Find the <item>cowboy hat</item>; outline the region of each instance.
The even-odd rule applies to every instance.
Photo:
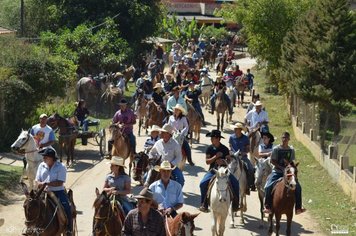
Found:
[[[49,117],[47,115],[47,114],[44,113],[39,116],[40,119]]]
[[[163,127],[158,131],[162,132],[164,132],[168,133],[172,135],[174,131],[174,130],[173,126],[169,125],[170,124],[167,124],[163,125]]]
[[[257,102],[253,105],[258,106],[262,106],[264,104],[260,102],[262,101],[257,100],[259,101],[255,101]]]
[[[184,116],[186,113],[185,108],[180,104],[176,104],[174,108],[173,106],[173,109],[177,109],[181,111]]]
[[[161,83],[156,83],[156,84],[153,88],[153,89],[162,88],[162,87]]]
[[[42,155],[43,156],[51,157],[55,160],[57,159],[56,152],[52,147],[48,147],[46,148],[45,148],[39,151],[38,154]]]
[[[158,131],[158,132],[162,130],[161,129],[158,125],[153,125],[152,127],[148,129],[149,132]]]
[[[225,137],[221,136],[221,132],[218,130],[212,130],[212,131],[207,133],[206,136],[207,137],[212,137],[223,138]]]
[[[149,80],[149,79],[148,75],[146,75],[142,78],[145,80]]]
[[[135,195],[134,198],[139,199],[144,199],[153,200],[153,193],[150,189],[146,188],[143,188],[138,195]]]
[[[177,167],[174,166],[172,167],[170,162],[166,160],[165,160],[159,165],[161,166],[156,165],[154,168],[155,171],[159,172],[161,170],[173,170]]]
[[[124,159],[122,157],[116,156],[112,156],[111,160],[106,164],[110,164],[124,167],[125,169],[126,167],[124,164]]]
[[[261,137],[266,136],[271,140],[268,142],[272,143],[276,140],[275,139],[273,135],[271,133],[267,132],[265,133],[260,134],[263,136]]]
[[[243,129],[241,130],[246,131],[246,129],[244,125],[242,123],[238,122],[233,125],[230,125],[231,128],[236,129]]]
[[[114,78],[120,77],[124,75],[120,72],[116,72],[118,73],[115,73]]]

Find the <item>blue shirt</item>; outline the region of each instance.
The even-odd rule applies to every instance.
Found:
[[[39,166],[37,170],[36,178],[35,180],[39,182],[43,182],[48,183],[56,181],[61,181],[65,182],[66,180],[66,175],[67,171],[65,166],[61,163],[57,161],[53,165],[50,169],[45,162],[42,162]],[[62,185],[63,186],[58,186],[56,187],[52,186],[48,186],[48,190],[51,191],[59,191],[64,190],[64,186]]]
[[[157,180],[149,186],[149,188],[154,194],[154,200],[158,203],[159,207],[165,209],[172,208],[176,205],[180,203],[183,204],[184,200],[182,190],[182,186],[177,182],[173,180],[169,180],[169,182],[166,189],[165,187],[161,180]]]
[[[236,135],[237,134],[232,134],[229,139],[229,141],[230,147],[233,152],[240,150],[240,152],[247,152],[247,151],[246,147],[250,145],[250,144],[249,140],[247,136],[243,134],[242,135],[239,139]]]

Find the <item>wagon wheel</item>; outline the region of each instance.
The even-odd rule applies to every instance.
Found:
[[[105,129],[101,129],[100,131],[99,138],[99,143],[98,141],[100,153],[101,157],[104,157],[106,153],[106,147],[107,143],[106,140],[106,134]]]

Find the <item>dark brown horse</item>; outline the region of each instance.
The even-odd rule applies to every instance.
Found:
[[[244,92],[247,86],[246,85],[245,81],[244,76],[240,76],[236,77],[235,87],[237,92],[238,100],[238,107],[241,104],[243,107],[244,99]]]
[[[220,89],[216,95],[215,104],[216,115],[217,121],[217,129],[219,130],[223,130],[224,123],[224,119],[225,113],[228,109],[228,105],[225,99],[224,100],[225,92],[223,89]],[[226,122],[228,122],[228,118],[226,118]]]
[[[153,101],[149,101],[147,104],[146,109],[146,122],[145,127],[148,128],[152,126],[153,125],[157,125],[161,127],[163,126],[163,122],[165,119],[167,115],[167,114],[166,110],[162,109],[162,107],[161,106],[157,106]]]
[[[191,214],[187,212],[182,212],[177,215],[177,216],[173,218],[166,216],[166,234],[172,236],[193,236],[194,228],[195,230],[194,220],[199,214],[200,213],[195,214]]]
[[[60,115],[56,113],[54,114],[48,118],[47,124],[53,129],[58,129],[59,131],[59,136],[58,140],[59,146],[60,160],[62,163],[63,150],[64,150],[67,156],[67,166],[69,166],[74,160],[74,150],[76,142],[76,139],[78,135],[78,130],[75,124],[69,121],[74,119],[71,118],[67,119],[60,116]]]
[[[104,190],[101,195],[96,187],[96,195],[97,197],[94,202],[93,206],[95,210],[93,222],[93,232],[92,232],[94,236],[117,236],[121,235],[122,226],[123,226],[124,215],[120,207],[116,201],[111,202],[110,198]]]
[[[61,234],[66,235],[66,228],[67,220],[64,211],[57,208],[59,207],[55,201],[48,199],[51,197],[47,197],[46,201],[41,195],[46,186],[45,184],[37,191],[32,190],[29,192],[25,183],[21,183],[23,191],[26,197],[26,199],[23,205],[24,208],[26,221],[25,220],[26,229],[25,233],[22,235],[33,236],[39,235],[44,236],[60,236]],[[75,213],[75,208],[72,195],[72,190],[68,191],[69,198],[72,204],[72,212]],[[75,222],[75,214],[73,214],[73,222]],[[74,231],[71,235],[75,235]]]
[[[271,236],[273,232],[273,217],[275,214],[276,222],[276,235],[278,236],[279,234],[281,216],[284,214],[287,216],[287,224],[286,235],[289,236],[291,235],[291,224],[293,216],[293,212],[295,201],[295,191],[297,180],[297,168],[298,162],[296,165],[292,162],[285,168],[284,173],[283,179],[281,181],[277,182],[272,192],[273,197],[272,212],[268,217],[270,226],[268,232]]]
[[[147,102],[148,102],[144,95],[144,91],[142,89],[138,89],[140,90],[137,90],[137,96],[135,108],[136,114],[139,121],[138,129],[138,133],[139,137],[141,133],[141,128],[143,125],[144,120],[146,115],[146,110]],[[146,135],[147,133],[147,127],[145,127],[146,129]]]
[[[135,155],[134,159],[133,178],[135,181],[139,181],[142,186],[143,184],[143,178],[144,174],[148,171],[149,159],[148,155],[144,152],[140,152]]]

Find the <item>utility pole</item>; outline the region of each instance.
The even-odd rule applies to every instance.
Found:
[[[24,0],[20,0],[20,31],[21,37],[24,37]]]

